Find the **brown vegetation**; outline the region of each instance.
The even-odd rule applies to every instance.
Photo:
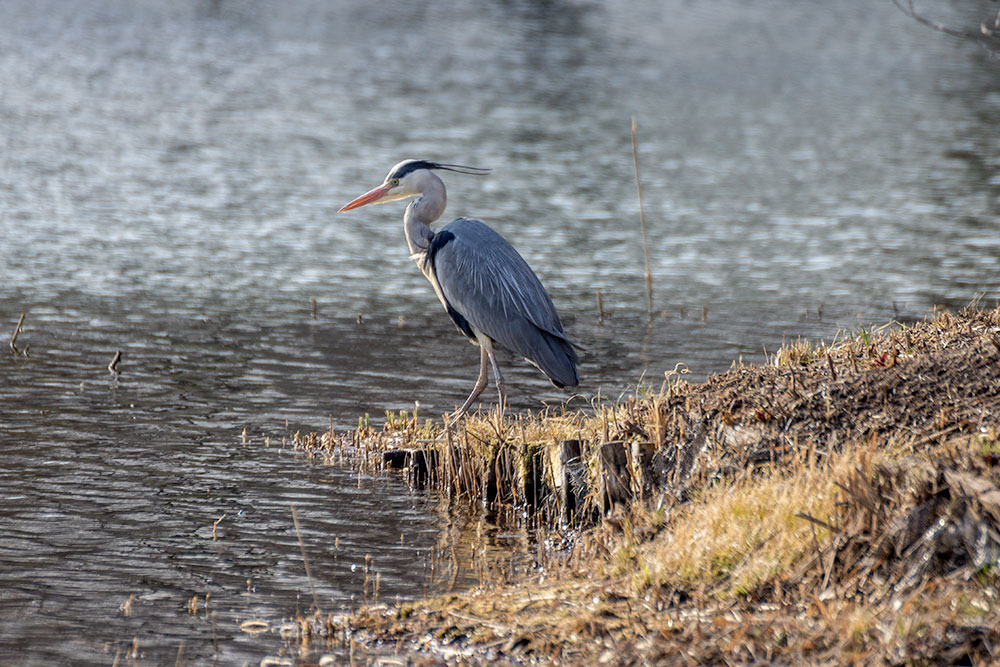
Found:
[[[537,507],[534,524],[573,535],[572,545],[520,582],[487,582],[470,593],[437,597],[395,607],[369,606],[342,622],[355,636],[421,650],[428,662],[515,662],[530,658],[567,664],[777,663],[985,663],[1000,659],[1000,442],[1000,310],[971,309],[907,327],[893,325],[876,332],[860,330],[829,347],[798,343],[782,348],[769,366],[742,365],[695,385],[669,378],[660,391],[612,405],[596,404],[594,412],[502,421],[493,416],[474,420],[436,443],[434,426],[399,418],[383,432],[363,428],[346,438],[370,465],[382,462],[389,448],[424,457],[431,480],[448,498]],[[570,448],[583,464],[561,480],[588,489],[569,517],[553,463]],[[313,453],[344,453],[345,441],[328,434],[301,443]],[[594,520],[584,531],[568,530],[568,517],[578,525]]]

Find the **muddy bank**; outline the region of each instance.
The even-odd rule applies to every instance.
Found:
[[[443,596],[401,606],[364,608],[337,625],[354,639],[410,650],[413,662],[512,663],[530,659],[568,664],[621,664],[715,662],[843,663],[956,662],[983,663],[1000,659],[1000,576],[1000,310],[968,309],[959,314],[941,313],[921,324],[853,332],[829,347],[799,342],[780,349],[770,365],[739,364],[699,385],[671,381],[659,392],[590,413],[549,415],[550,422],[520,419],[516,427],[472,425],[450,445],[486,453],[493,462],[499,447],[557,446],[575,433],[588,474],[597,475],[601,445],[620,442],[624,451],[648,451],[641,472],[634,457],[623,468],[625,500],[607,508],[585,529],[549,526],[565,538],[541,567],[518,583],[488,582],[465,595]],[[368,438],[385,446],[427,445],[436,433],[415,422]],[[354,433],[352,442],[363,447],[364,433]]]

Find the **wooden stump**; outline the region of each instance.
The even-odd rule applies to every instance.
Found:
[[[409,481],[416,486],[424,486],[432,469],[436,468],[438,461],[437,450],[411,449],[400,449],[383,452],[383,464],[390,469],[405,470]]]
[[[499,447],[492,453],[490,464],[485,476],[483,498],[488,505],[499,502],[517,506],[526,506],[533,511],[549,492],[544,482],[544,450],[536,445],[512,444]]]
[[[626,443],[619,441],[613,441],[599,445],[597,456],[597,470],[598,494],[601,512],[606,514],[613,510],[615,505],[629,502],[632,496],[632,476],[629,470],[628,452]]]
[[[631,445],[631,456],[630,469],[632,473],[631,488],[633,496],[641,500],[648,498],[660,484],[660,479],[653,467],[654,456],[656,452],[656,447],[653,443],[647,442],[633,441]]]
[[[584,465],[581,459],[581,443],[577,440],[566,440],[549,447],[548,463],[552,481],[558,500],[561,521],[571,522],[586,496],[587,488]]]

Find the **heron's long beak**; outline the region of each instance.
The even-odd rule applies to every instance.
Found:
[[[342,207],[338,212],[343,212],[351,210],[367,204],[377,202],[387,195],[390,191],[389,187],[385,185],[381,185],[358,197]]]

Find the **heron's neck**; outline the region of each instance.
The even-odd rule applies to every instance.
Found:
[[[427,252],[430,241],[434,234],[429,225],[441,216],[445,210],[447,197],[443,182],[431,173],[420,197],[414,200],[407,206],[404,216],[404,229],[411,254],[416,255]]]

